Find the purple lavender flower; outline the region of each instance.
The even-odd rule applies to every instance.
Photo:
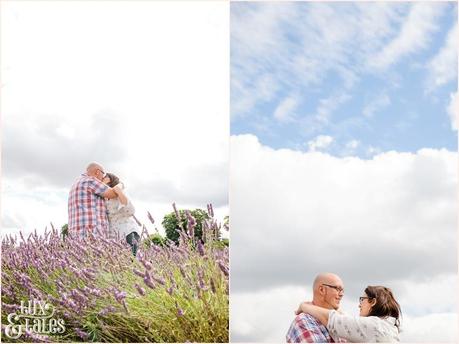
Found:
[[[105,308],[99,312],[99,315],[103,316],[107,314],[115,311],[116,309],[116,308],[112,306],[109,306]]]
[[[173,204],[172,203],[173,209],[175,213],[178,223],[181,224],[181,219],[179,211],[177,210],[175,202]]]
[[[201,241],[202,240],[199,240],[197,245],[198,251],[201,256],[205,256],[204,246],[203,245]]]
[[[75,331],[78,336],[82,339],[85,340],[89,338],[89,334],[85,332],[78,328],[75,328]]]
[[[83,289],[83,290],[86,294],[93,295],[99,297],[103,296],[102,295],[102,291],[100,289],[94,288],[92,289],[86,286]]]
[[[141,261],[142,265],[146,268],[144,269],[151,270],[152,268],[152,267],[151,263],[147,262],[149,261],[143,260]]]
[[[154,223],[154,219],[148,210],[147,213],[148,218],[153,225]]]
[[[220,269],[224,274],[225,276],[229,276],[229,272],[227,267],[220,261],[218,261],[218,265]]]
[[[134,268],[133,270],[134,274],[135,274],[140,277],[144,278],[145,276],[145,274],[138,270]]]
[[[187,229],[191,238],[195,237],[194,236],[194,228],[196,225],[196,221],[189,210],[186,210],[185,215],[186,213],[187,221]]]
[[[27,329],[24,334],[25,337],[30,339],[34,342],[50,342],[50,338],[48,336],[44,335],[37,334]]]
[[[209,216],[213,218],[214,216],[214,214],[212,204],[208,204],[207,207]]]
[[[141,287],[141,286],[136,283],[135,286],[138,292],[141,296],[143,296],[147,293],[145,293],[145,289]]]
[[[85,277],[91,280],[95,280],[96,277],[94,273],[89,269],[83,269],[82,272]]]
[[[126,297],[127,295],[128,294],[124,291],[120,291],[115,288],[114,291],[114,296],[117,302],[122,303]]]
[[[203,280],[204,275],[202,270],[200,269],[198,272],[198,284],[199,282],[198,287],[202,290],[207,290],[207,286],[206,288],[204,281]]]
[[[174,285],[172,285],[168,288],[166,289],[168,290],[166,290],[169,295],[172,295],[174,289]]]
[[[133,217],[139,227],[142,225],[139,220],[134,216],[136,215],[131,216]]]
[[[146,277],[148,276],[145,276],[144,281],[145,284],[152,289],[155,289],[156,287],[153,281],[149,278]]]
[[[175,305],[177,310],[177,315],[180,317],[182,317],[184,314],[183,310],[180,308],[177,302],[178,301],[175,301]]]
[[[165,285],[166,283],[164,279],[160,277],[153,276],[153,278],[152,276],[153,280],[161,285]]]

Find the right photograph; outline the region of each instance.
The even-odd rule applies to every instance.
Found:
[[[458,187],[458,11],[456,2],[232,2],[230,6],[231,123],[229,196],[231,229],[230,342],[320,342],[458,342]]]

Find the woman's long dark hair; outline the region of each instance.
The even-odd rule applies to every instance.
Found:
[[[365,290],[365,294],[371,299],[375,299],[376,303],[372,306],[368,316],[386,317],[389,316],[394,317],[396,320],[395,324],[398,329],[400,328],[400,319],[402,314],[401,309],[399,303],[395,299],[392,292],[389,288],[381,286],[368,286]]]
[[[119,178],[115,175],[112,173],[106,173],[106,176],[110,178],[110,182],[107,185],[112,188],[112,187],[116,186],[119,182]]]

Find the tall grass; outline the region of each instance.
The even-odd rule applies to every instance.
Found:
[[[228,342],[228,296],[229,292],[228,247],[222,247],[212,234],[218,225],[213,218],[204,225],[206,233],[203,244],[188,234],[190,229],[182,231],[178,246],[169,241],[164,247],[154,245],[141,247],[135,259],[132,255],[129,246],[121,241],[104,237],[92,238],[86,241],[70,237],[63,240],[55,229],[42,235],[33,233],[26,239],[21,236],[20,241],[10,236],[2,240],[2,342],[65,342],[86,341],[109,342]],[[8,314],[19,310],[21,301],[27,301],[32,299],[46,301],[55,307],[54,317],[64,319],[66,329],[64,333],[38,335],[28,331],[15,341],[4,334]],[[147,235],[144,230],[142,240]]]

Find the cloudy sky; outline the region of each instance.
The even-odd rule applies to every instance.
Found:
[[[178,3],[137,1],[60,2],[52,1],[2,1],[1,24],[2,124],[2,233],[42,231],[50,222],[59,227],[67,222],[67,197],[70,186],[91,161],[98,161],[110,172],[117,174],[125,183],[140,220],[148,224],[146,210],[151,211],[159,230],[163,215],[171,211],[173,201],[180,208],[204,208],[212,202],[220,219],[228,213],[229,89],[229,6],[223,2]]]
[[[404,317],[401,340],[407,342],[457,342],[457,125],[453,111],[457,106],[457,4],[451,3],[246,3],[231,3],[231,98],[230,185],[232,242],[231,251],[231,340],[250,342],[282,342],[299,303],[312,297],[311,284],[316,274],[323,271],[335,272],[343,278],[346,290],[342,305],[345,312],[358,315],[358,296],[367,285],[384,285],[392,288],[402,307]]]

